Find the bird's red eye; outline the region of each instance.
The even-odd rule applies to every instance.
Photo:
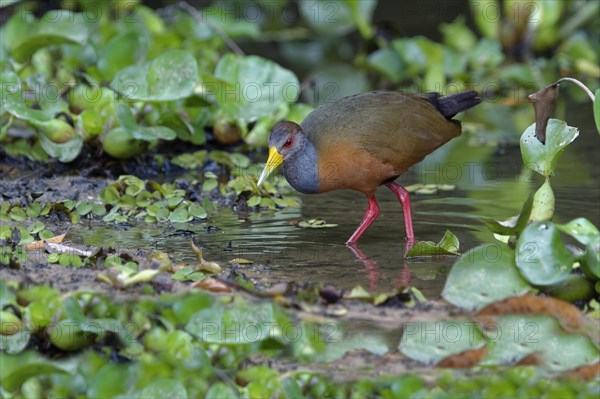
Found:
[[[292,138],[288,138],[286,142],[284,144],[284,148],[290,147],[293,143],[293,139]]]

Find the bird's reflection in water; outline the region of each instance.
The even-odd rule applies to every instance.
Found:
[[[353,253],[359,262],[360,261],[365,267],[365,269],[369,283],[370,290],[376,290],[378,283],[381,278],[381,274],[379,270],[379,266],[376,261],[367,257],[362,250],[360,250],[356,244],[348,245],[347,246]],[[402,264],[398,271],[398,276],[395,280],[394,286],[399,289],[404,288],[409,286],[411,278],[411,274],[406,262],[406,255],[410,249],[414,245],[414,241],[407,241],[404,246],[404,251],[401,258]]]

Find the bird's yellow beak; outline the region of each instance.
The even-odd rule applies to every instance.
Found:
[[[283,161],[283,155],[279,154],[276,148],[273,145],[269,150],[269,154],[267,162],[263,171],[258,181],[257,185],[260,186],[266,179]]]

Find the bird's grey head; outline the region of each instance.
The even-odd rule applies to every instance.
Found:
[[[283,156],[283,160],[294,158],[296,154],[300,153],[304,145],[305,139],[305,135],[300,126],[294,122],[286,121],[281,121],[272,128],[268,141],[269,148],[274,147],[281,156]]]

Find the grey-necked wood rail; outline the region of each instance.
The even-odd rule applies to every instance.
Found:
[[[333,103],[321,106],[309,114],[300,125],[287,121],[278,122],[272,129],[268,141],[270,147],[267,163],[258,181],[259,186],[275,168],[282,163],[285,179],[298,191],[304,193],[319,193],[340,189],[349,189],[363,192],[368,197],[368,208],[361,223],[345,244],[353,245],[379,215],[379,209],[374,193],[379,186],[385,185],[395,193],[403,208],[405,230],[407,241],[414,242],[414,238],[408,191],[393,181],[440,146],[461,134],[461,123],[452,119],[456,114],[478,104],[482,101],[475,91],[462,92],[444,97],[437,93],[413,94],[379,91],[350,96]]]

